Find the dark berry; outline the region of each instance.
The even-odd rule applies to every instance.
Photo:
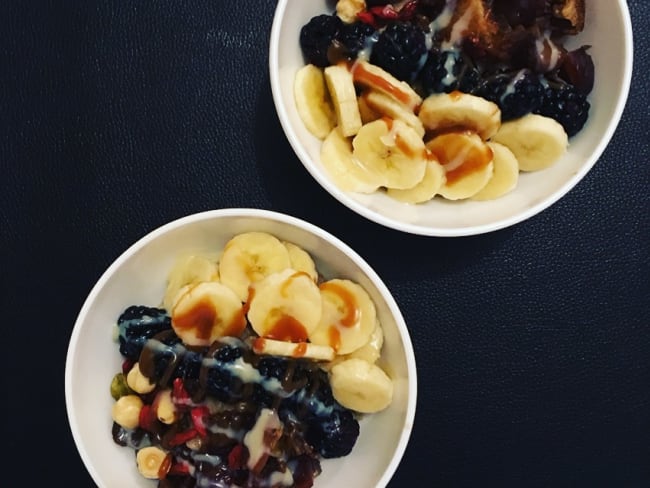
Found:
[[[219,361],[223,363],[230,363],[234,361],[243,355],[243,348],[241,344],[233,343],[235,344],[224,344],[220,347],[213,353],[213,357]]]
[[[435,48],[430,51],[426,62],[420,74],[419,79],[420,84],[425,95],[436,93],[448,93],[457,90],[467,93],[472,92],[478,85],[481,79],[481,75],[478,69],[469,58],[456,51]]]
[[[288,361],[286,358],[273,356],[265,356],[260,359],[258,363],[257,368],[261,375],[268,377],[273,377],[277,379],[282,378],[286,369]]]
[[[190,351],[186,351],[179,363],[174,375],[176,377],[186,380],[197,380],[199,377],[201,365],[203,357],[201,353]]]
[[[144,306],[133,305],[124,310],[117,320],[119,331],[119,350],[122,355],[132,360],[137,361],[144,345],[147,340],[159,333],[166,330],[171,330],[171,319],[164,309]]]
[[[332,42],[339,32],[343,25],[341,19],[335,14],[330,15],[324,14],[312,17],[301,29],[299,39],[299,43],[306,62],[321,67],[329,66],[328,51]]]
[[[424,32],[418,26],[405,22],[396,22],[387,26],[380,34],[371,54],[370,62],[384,69],[400,80],[409,82],[415,78],[426,60],[427,51]]]
[[[285,391],[292,392],[303,388],[308,382],[308,377],[309,371],[308,364],[303,361],[295,359],[289,359],[281,357],[267,356],[260,359],[257,367],[261,374],[268,378],[274,378],[280,381]]]
[[[371,49],[376,39],[375,35],[376,31],[374,27],[369,24],[359,21],[343,25],[336,36],[328,54],[328,59],[332,64],[339,59],[344,59],[353,61],[357,58],[360,52],[366,49]]]
[[[548,86],[545,90],[541,106],[537,109],[535,113],[555,119],[563,126],[568,136],[571,137],[579,132],[583,127],[587,120],[589,113],[590,105],[585,94],[579,92],[574,86],[564,83],[549,82]]]
[[[335,410],[327,417],[315,417],[313,421],[309,422],[309,427],[306,434],[307,439],[324,458],[333,458],[345,456],[350,453],[355,444],[359,434],[359,424],[350,410]]]
[[[201,372],[203,381],[208,394],[225,403],[232,403],[240,398],[237,394],[241,389],[241,380],[233,375],[226,369],[222,367],[220,363],[216,363],[206,367],[204,366]]]
[[[501,120],[505,121],[517,118],[537,110],[541,105],[544,93],[544,89],[537,75],[528,70],[521,70],[513,73],[509,72],[500,73],[487,78],[473,93],[497,104],[501,111]]]

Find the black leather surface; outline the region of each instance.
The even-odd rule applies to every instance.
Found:
[[[271,97],[267,64],[268,40],[275,3],[271,0],[26,2],[8,0],[0,4],[0,269],[3,352],[2,486],[92,486],[67,425],[63,388],[66,349],[73,324],[86,296],[105,268],[135,240],[167,221],[201,210],[240,206],[272,209],[310,220],[343,239],[368,260],[392,290],[410,327],[419,371],[419,395],[415,426],[405,457],[390,486],[483,487],[650,487],[650,264],[649,38],[650,18],[648,0],[629,1],[635,36],[635,65],[629,102],[612,142],[591,172],[564,199],[535,217],[511,228],[475,238],[441,239],[405,235],[366,221],[342,206],[317,185],[294,156],[278,122]]]

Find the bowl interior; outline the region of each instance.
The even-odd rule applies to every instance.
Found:
[[[590,53],[594,60],[596,77],[594,88],[590,96],[591,107],[589,120],[581,132],[571,139],[569,150],[561,160],[546,170],[530,173],[521,173],[517,189],[498,200],[477,202],[467,201],[447,201],[437,198],[424,204],[412,205],[402,204],[380,193],[366,195],[340,191],[329,178],[319,160],[320,142],[305,129],[296,110],[293,98],[293,80],[296,70],[304,64],[298,41],[299,29],[314,15],[332,12],[332,1],[279,0],[272,29],[270,48],[270,74],[275,104],[282,125],[288,139],[299,159],[314,178],[335,198],[361,215],[382,225],[410,233],[435,236],[457,236],[483,233],[513,225],[545,209],[574,187],[596,162],[609,142],[620,119],[628,93],[632,68],[632,31],[626,0],[592,0],[586,3],[586,26],[583,32],[566,43],[568,49],[590,44]],[[602,32],[609,33],[605,39]]]
[[[390,408],[361,420],[361,434],[351,455],[337,460],[326,460],[322,463],[323,473],[316,479],[315,486],[344,486],[367,487],[384,486],[393,474],[402,456],[409,438],[414,418],[416,398],[416,376],[414,355],[408,332],[400,311],[386,287],[367,263],[346,245],[326,232],[298,219],[268,211],[249,209],[225,209],[189,216],[166,225],[145,236],[126,251],[109,267],[92,290],[80,312],[71,336],[66,364],[65,379],[66,406],[72,433],[80,454],[93,479],[101,487],[125,486],[151,488],[155,482],[146,480],[137,472],[133,451],[114,444],[111,435],[111,408],[113,401],[109,392],[111,379],[122,367],[117,345],[112,342],[112,326],[121,312],[131,304],[157,305],[163,295],[167,273],[178,254],[189,250],[220,250],[229,238],[238,233],[252,230],[265,231],[300,245],[313,256],[318,269],[327,277],[342,277],[357,281],[367,290],[377,305],[378,314],[385,331],[384,362],[395,381],[394,400]]]

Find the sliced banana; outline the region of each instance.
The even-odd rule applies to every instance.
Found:
[[[382,117],[382,114],[376,111],[367,103],[366,98],[362,95],[358,97],[358,104],[361,116],[362,122],[364,124],[371,122],[378,119]]]
[[[383,346],[384,338],[383,328],[377,319],[376,325],[367,343],[360,348],[353,351],[347,355],[347,358],[355,358],[362,359],[370,363],[375,363],[381,355],[381,351]]]
[[[261,337],[292,342],[304,342],[318,326],[321,318],[322,310],[322,300],[319,288],[308,274],[291,269],[286,269],[280,272],[271,274],[262,280],[253,284],[251,296],[248,306],[247,317],[254,331]]]
[[[321,162],[329,175],[337,186],[345,191],[364,193],[373,193],[384,183],[384,179],[380,175],[364,165],[357,159],[353,157],[351,141],[342,134],[340,128],[336,127],[330,133],[322,143],[320,152]]]
[[[345,64],[339,64],[326,67],[324,70],[326,84],[333,103],[339,126],[343,135],[347,137],[355,135],[362,126],[361,116],[359,110],[356,92],[352,75]]]
[[[378,412],[388,407],[392,401],[394,386],[392,380],[379,366],[358,358],[351,358],[334,365],[329,372],[330,384],[334,398],[344,407],[363,413],[373,413]]]
[[[325,370],[328,371],[337,364],[348,359],[355,358],[361,359],[370,363],[376,363],[379,358],[380,358],[384,340],[383,329],[378,319],[376,325],[367,343],[348,354],[335,356],[331,361],[322,365]]]
[[[289,254],[291,268],[309,275],[315,283],[318,279],[318,273],[314,262],[310,254],[301,247],[291,242],[283,241],[283,243],[287,249]]]
[[[322,313],[318,326],[309,334],[309,339],[312,343],[330,346],[340,355],[349,353],[365,345],[369,340],[376,326],[377,315],[374,303],[363,287],[352,281],[344,279],[333,279],[320,284],[320,290],[322,301]]]
[[[180,256],[173,265],[168,276],[166,290],[163,299],[163,306],[167,311],[171,311],[176,297],[180,289],[189,284],[198,283],[204,281],[217,281],[219,276],[218,269],[218,256],[201,255],[189,254]]]
[[[252,346],[252,351],[258,354],[282,356],[296,358],[307,358],[319,361],[330,361],[335,358],[335,353],[334,349],[328,346],[315,344],[307,342],[289,342],[259,337],[254,340]]]
[[[494,168],[492,177],[483,189],[470,198],[474,200],[489,200],[498,198],[510,192],[517,186],[519,173],[519,167],[518,162],[512,151],[502,144],[488,140],[487,145],[492,150]]]
[[[390,96],[382,92],[370,89],[364,92],[359,98],[361,106],[361,100],[363,100],[363,104],[369,108],[375,113],[394,119],[401,120],[414,129],[420,137],[424,137],[425,131],[423,124],[419,117],[410,109]]]
[[[453,91],[455,92],[429,95],[422,103],[418,115],[424,126],[429,131],[440,133],[459,130],[470,130],[479,134],[484,141],[495,135],[501,124],[501,113],[499,107],[494,103],[483,98],[470,94]]]
[[[325,138],[336,124],[336,116],[325,80],[322,69],[312,64],[308,64],[297,70],[294,80],[294,97],[296,108],[301,119],[308,131],[321,140]]]
[[[421,181],[426,170],[427,161],[426,150],[423,140],[414,129],[400,120],[393,120],[385,117],[363,125],[353,140],[353,157],[375,174],[382,178],[382,186],[389,188],[401,189],[412,188]]]
[[[288,250],[281,241],[271,234],[264,232],[244,232],[235,236],[226,243],[219,262],[219,272],[220,280],[234,291],[243,303],[248,299],[249,285],[273,273],[290,268],[291,262]]]
[[[227,286],[218,282],[202,282],[197,284],[189,285],[181,289],[171,312],[171,324],[177,336],[186,344],[193,346],[207,346],[220,337],[225,336],[239,336],[246,327],[246,323],[242,303],[237,295]]]
[[[425,173],[423,179],[413,187],[408,189],[398,189],[388,188],[387,191],[388,196],[405,203],[414,204],[426,202],[432,199],[440,190],[445,181],[445,171],[438,161],[432,159],[427,161]]]
[[[547,168],[555,163],[568,149],[568,137],[561,124],[551,118],[535,114],[529,114],[520,118],[503,123],[500,129],[491,140],[500,143],[508,147],[516,157],[520,171],[535,171]]]
[[[469,131],[448,133],[440,135],[427,142],[426,146],[433,153],[445,170],[445,182],[440,188],[438,193],[443,197],[450,200],[456,200],[468,198],[474,195],[487,185],[493,174],[492,151],[481,138],[478,134]]]
[[[355,83],[365,87],[374,89],[384,93],[390,96],[411,110],[415,112],[422,102],[422,98],[417,93],[408,83],[399,80],[382,68],[363,60],[357,60],[351,67],[352,75]]]

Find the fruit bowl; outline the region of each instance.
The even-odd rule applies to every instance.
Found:
[[[508,124],[505,116],[514,117],[511,108],[500,106],[499,125],[509,127],[493,136],[489,109],[477,106],[473,98],[462,96],[462,108],[449,110],[455,96],[464,91],[484,98],[480,89],[457,87],[453,92],[427,93],[422,93],[422,83],[414,88],[421,98],[413,102],[404,96],[398,106],[378,94],[389,79],[365,80],[358,73],[371,71],[379,61],[359,57],[368,47],[368,41],[358,43],[359,52],[339,48],[349,40],[337,40],[336,49],[322,49],[332,70],[320,65],[323,75],[300,71],[308,64],[314,64],[301,49],[301,31],[315,16],[335,14],[336,2],[322,1],[279,0],[275,14],[270,39],[269,69],[275,106],[285,134],[298,158],[315,180],[338,201],[362,216],[381,225],[408,233],[442,237],[481,234],[514,225],[543,211],[572,189],[598,161],[618,125],[628,94],[632,68],[632,28],[625,0],[590,0],[585,2],[584,25],[579,32],[564,35],[554,43],[549,56],[587,52],[593,67],[593,86],[584,74],[589,68],[577,62],[571,74],[568,61],[562,71],[585,79],[588,87],[582,89],[589,105],[587,121],[577,129],[570,120],[563,130],[545,120],[552,114],[561,117],[572,111],[563,104],[540,96],[533,113],[516,116],[526,120],[519,124]],[[453,160],[441,160],[450,144],[440,142],[434,152],[427,139],[450,131],[453,124],[435,126],[441,118],[455,118],[463,131],[479,132],[482,142],[466,138],[465,144],[483,150],[485,145],[504,143],[486,150],[490,167],[471,184],[479,186],[461,192],[442,189],[450,180]],[[373,148],[366,133],[372,133],[375,139],[394,137],[380,149],[392,155],[395,140],[408,130],[391,122],[398,119],[415,128],[425,145],[406,142],[410,153],[422,154],[416,170],[394,157],[388,161],[376,157],[380,150]],[[368,11],[354,12],[360,2],[340,0],[342,16],[374,23],[378,33],[388,25],[385,2],[376,2],[371,20]],[[320,131],[338,127],[328,139],[305,124],[304,111],[318,112],[319,99],[329,99],[329,125]],[[346,108],[350,102],[350,83],[346,86],[341,71],[350,71],[363,129],[359,130]],[[503,176],[509,164],[509,188],[495,196],[495,191],[475,191],[497,174]],[[429,179],[429,195],[413,203],[412,181]],[[507,97],[522,76],[520,72],[501,84],[501,99]],[[397,169],[402,179],[396,180],[383,174],[381,178],[369,177],[368,167],[381,167],[380,174]],[[541,59],[548,38],[537,38],[534,44]],[[431,153],[443,168],[429,174]],[[413,84],[413,79],[399,79],[395,67],[393,89],[400,83]],[[526,159],[520,151],[529,152],[528,143],[536,145],[533,157]],[[476,5],[480,8],[481,0],[462,0],[459,5]],[[470,37],[474,24],[465,21],[465,37]],[[312,29],[325,37],[326,25]],[[296,76],[301,76],[302,90],[296,90]],[[472,111],[479,111],[484,119],[477,122]],[[539,89],[546,90],[549,86],[545,77]],[[401,139],[409,141],[414,131],[408,128],[409,134]],[[511,150],[507,154],[501,149],[506,142]],[[540,160],[540,153],[544,153],[553,159]],[[404,115],[404,108],[410,105],[412,113]],[[607,41],[598,34],[608,31]],[[468,117],[477,127],[464,123]],[[443,21],[444,12],[433,23]],[[373,65],[365,70],[364,61]],[[373,150],[375,158],[366,155]],[[575,81],[576,87],[585,81]]]
[[[414,419],[417,390],[415,360],[409,334],[400,310],[382,280],[364,260],[343,242],[314,225],[284,214],[256,209],[221,209],[190,215],[167,224],[142,237],[113,262],[94,286],[79,313],[69,343],[65,372],[65,395],[69,424],[80,455],[95,483],[101,487],[123,486],[144,487],[158,486],[150,477],[166,477],[166,487],[187,465],[172,456],[172,466],[151,458],[138,467],[133,445],[141,452],[150,451],[137,441],[142,434],[148,439],[176,439],[188,432],[181,429],[168,437],[190,412],[193,423],[198,409],[202,419],[193,434],[170,446],[199,450],[202,442],[212,443],[222,433],[236,439],[237,429],[223,429],[212,420],[228,411],[227,401],[200,403],[196,387],[216,370],[234,372],[227,385],[252,382],[260,396],[238,397],[240,430],[248,408],[260,414],[252,428],[228,454],[228,463],[237,455],[243,464],[250,461],[258,450],[254,433],[263,415],[290,422],[281,412],[305,398],[309,423],[340,411],[321,387],[307,394],[304,386],[280,386],[272,368],[283,364],[303,365],[312,379],[329,373],[333,395],[359,412],[369,405],[371,412],[357,414],[358,436],[348,455],[323,455],[320,462],[321,473],[314,478],[314,487],[336,486],[385,487],[398,466],[409,439]],[[288,338],[263,332],[255,340],[252,335],[244,339],[242,313],[246,313],[256,332],[269,324],[258,317],[272,317],[269,308],[289,296],[295,309],[305,291],[342,287],[353,282],[341,296],[359,297],[354,289],[364,289],[372,311],[361,307],[358,317],[373,321],[371,339],[361,347],[354,343],[355,326],[340,333],[335,362],[305,363],[307,357],[330,357],[333,349],[310,333],[309,341],[293,343]],[[355,404],[349,389],[351,368],[341,367],[345,364],[381,369],[390,382],[389,402]],[[161,352],[172,352],[182,365],[200,364],[201,373],[191,373],[190,366],[173,374],[185,381],[171,389],[163,388],[163,379],[148,370],[147,363],[167,365]],[[276,281],[288,272],[266,272],[267,278],[242,278],[243,249],[256,249],[250,256],[268,256],[255,266],[256,273],[263,269],[261,262],[284,268],[278,259],[290,256],[289,280]],[[191,310],[205,311],[206,302],[217,311],[210,320],[212,335],[203,334],[205,314],[192,315]],[[251,289],[245,312],[236,290],[242,279],[249,280]],[[305,328],[315,302],[302,307],[300,318]],[[136,364],[128,359],[133,347],[139,347]],[[163,308],[172,294],[176,296],[169,313]],[[282,443],[302,439],[292,431]],[[194,317],[201,326],[187,327],[188,317]],[[223,388],[223,377],[218,383],[209,383],[207,388]],[[323,453],[325,448],[310,438],[309,442]],[[118,445],[114,436],[129,442],[129,446]],[[215,459],[212,449],[200,459]],[[144,468],[154,462],[153,476]],[[233,383],[236,370],[245,372]],[[229,324],[228,332],[214,327]],[[382,331],[382,339],[376,342],[376,331]],[[146,386],[158,382],[152,393]],[[197,353],[201,363],[191,363]],[[233,304],[240,313],[230,314]],[[242,347],[249,339],[252,349]],[[299,428],[315,429],[313,423]],[[334,442],[327,449],[339,449]],[[167,340],[176,334],[180,340]]]

